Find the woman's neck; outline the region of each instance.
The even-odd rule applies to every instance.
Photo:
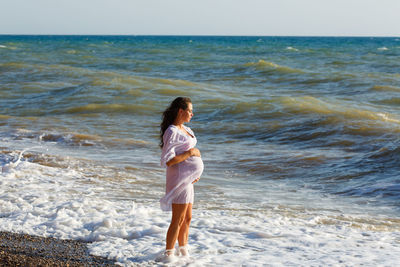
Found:
[[[183,129],[183,123],[174,123],[173,126],[174,124],[177,128],[182,129]]]
[[[179,128],[182,129],[183,129],[183,121],[182,120],[178,120],[178,119],[174,121],[173,125],[174,125]]]

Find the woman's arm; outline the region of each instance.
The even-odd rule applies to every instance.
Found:
[[[193,148],[181,154],[176,156],[167,162],[166,165],[169,167],[184,161],[188,158],[192,156],[196,156],[201,157],[201,155],[199,149],[195,148]]]

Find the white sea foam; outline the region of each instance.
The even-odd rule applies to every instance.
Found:
[[[54,168],[22,160],[0,176],[1,191],[0,204],[0,229],[4,231],[21,232],[38,235],[85,240],[93,242],[89,246],[91,252],[112,259],[125,266],[150,266],[156,264],[155,260],[164,248],[164,240],[171,214],[160,212],[157,197],[145,201],[136,199],[137,194],[145,194],[140,191],[144,181],[118,184],[115,180],[92,176],[90,167]],[[226,190],[225,195],[233,194],[231,200],[226,202],[226,206],[218,206],[219,199],[208,198],[208,202],[199,201],[194,210],[189,246],[192,257],[188,259],[178,258],[174,265],[179,266],[222,266],[305,265],[377,265],[395,266],[400,249],[397,244],[400,239],[398,222],[393,221],[380,228],[373,221],[372,217],[359,215],[353,216],[318,210],[298,210],[273,204],[272,200],[263,208],[259,205],[254,209],[233,201],[235,194],[240,195],[240,189],[237,193]],[[121,198],[129,187],[136,193],[128,197]],[[79,160],[69,159],[71,166],[82,164]]]
[[[33,148],[26,149],[20,152],[16,161],[11,161],[3,165],[1,169],[2,171],[2,173],[6,173],[15,168],[20,164],[21,160],[22,157],[25,152],[31,149],[38,148],[36,147],[31,147]]]
[[[294,51],[299,51],[299,50],[293,47],[290,47],[290,46],[285,49],[289,50]]]
[[[386,47],[382,47],[378,48],[379,51],[383,51],[390,50]]]

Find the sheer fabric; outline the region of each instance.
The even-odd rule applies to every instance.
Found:
[[[163,138],[164,144],[161,157],[161,165],[166,168],[166,194],[160,201],[160,206],[163,211],[170,211],[172,207],[172,203],[177,204],[193,203],[194,199],[194,194],[193,181],[200,177],[203,171],[204,167],[201,157],[190,157],[184,161],[169,167],[165,164],[177,155],[181,154],[196,146],[197,140],[192,130],[188,127],[184,126],[186,130],[191,136],[188,135],[180,130],[174,125],[170,125],[165,132]]]

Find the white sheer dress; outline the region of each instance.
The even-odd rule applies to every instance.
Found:
[[[166,194],[160,201],[161,210],[167,211],[171,210],[172,203],[177,204],[193,203],[194,199],[194,192],[193,181],[200,177],[203,171],[204,167],[201,157],[195,157],[197,156],[190,157],[184,161],[169,167],[165,164],[177,155],[181,154],[196,146],[197,140],[192,130],[188,127],[184,126],[186,130],[190,135],[190,136],[182,131],[174,125],[170,125],[164,133],[163,138],[164,145],[162,150],[161,161],[162,166],[166,167]]]

